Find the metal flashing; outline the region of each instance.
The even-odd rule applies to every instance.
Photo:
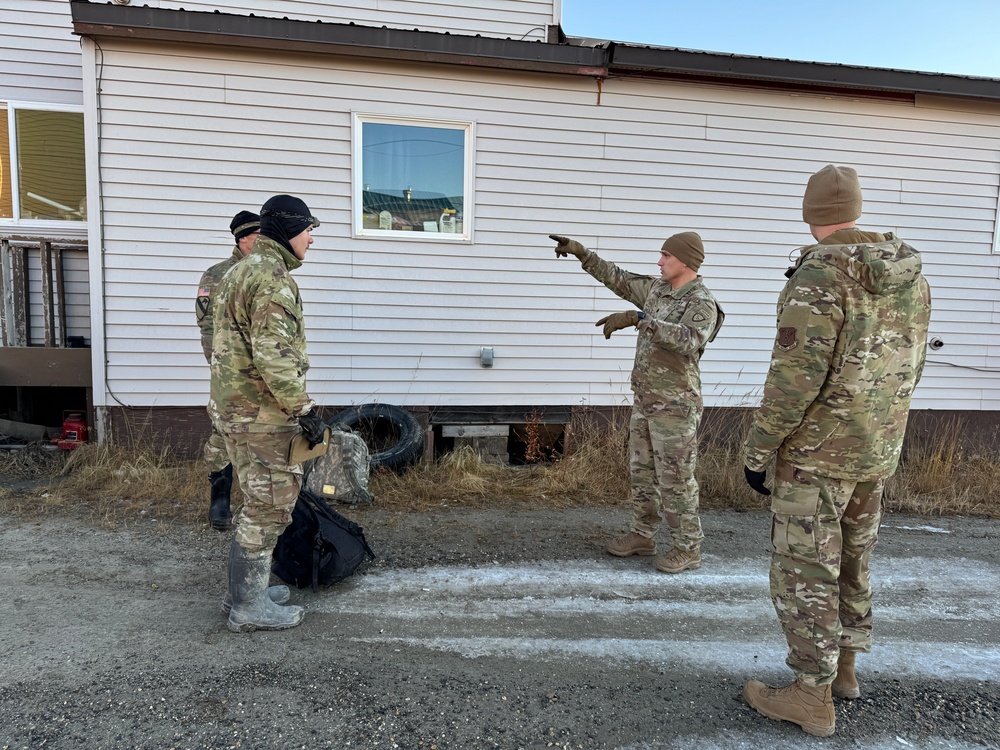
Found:
[[[824,87],[957,96],[1000,100],[1000,79],[856,66],[833,63],[810,62],[701,51],[643,46],[614,43],[609,67],[611,74],[645,73],[676,74],[768,81],[799,86],[810,85]]]
[[[74,0],[70,3],[75,33],[84,36],[147,39],[175,42],[227,44],[249,47],[406,60],[601,77],[675,77],[691,80],[715,80],[758,87],[764,83],[787,87],[840,91],[884,92],[905,95],[927,94],[1000,101],[1000,79],[791,60],[653,46],[551,35],[563,41],[553,43],[369,26],[210,12],[175,10]]]
[[[71,4],[74,32],[82,36],[110,37],[196,43],[228,44],[249,47],[397,59],[597,76],[606,75],[603,51],[560,44],[380,27],[226,14],[95,3],[73,0]]]

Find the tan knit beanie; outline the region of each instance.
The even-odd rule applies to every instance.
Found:
[[[855,221],[862,215],[862,193],[856,170],[845,166],[835,166],[831,164],[823,168],[811,176],[808,182],[803,199],[803,221],[812,226],[827,226]]]
[[[704,259],[704,249],[701,237],[696,232],[683,232],[674,235],[665,240],[660,252],[666,252],[678,259],[692,270],[697,272]]]

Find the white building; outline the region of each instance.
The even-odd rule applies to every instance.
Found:
[[[0,12],[0,107],[7,106],[11,158],[17,159],[17,119],[24,110],[69,113],[85,122],[86,208],[63,205],[43,221],[15,208],[0,218],[0,234],[88,238],[90,309],[71,304],[65,328],[85,331],[92,355],[92,405],[100,426],[136,419],[203,436],[209,381],[194,322],[193,301],[200,273],[232,250],[228,221],[241,208],[255,209],[276,192],[300,196],[323,222],[298,278],[307,311],[311,395],[330,408],[379,400],[411,408],[433,424],[522,420],[534,407],[556,422],[581,405],[604,407],[625,404],[635,336],[623,332],[606,341],[594,322],[626,306],[568,260],[555,260],[548,233],[566,233],[630,270],[655,274],[658,245],[671,233],[694,229],[704,237],[708,256],[701,272],[727,312],[726,325],[701,364],[707,406],[753,406],[763,384],[774,334],[774,305],[791,252],[811,241],[799,210],[807,176],[829,162],[856,166],[865,192],[863,227],[894,232],[921,250],[935,299],[931,336],[944,344],[932,352],[913,407],[992,419],[1000,404],[1000,287],[997,235],[1000,188],[1000,80],[725,55],[563,37],[559,0],[310,3],[287,0],[142,0],[142,5],[56,0],[9,0]],[[87,288],[74,266],[67,274],[67,301]],[[493,349],[493,367],[481,366],[481,349]]]

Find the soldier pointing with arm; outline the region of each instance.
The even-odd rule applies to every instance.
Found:
[[[872,639],[872,603],[869,562],[881,522],[884,482],[897,468],[912,394],[923,370],[931,298],[918,251],[892,235],[859,230],[854,224],[862,212],[862,194],[857,174],[853,168],[828,165],[810,177],[803,201],[803,217],[817,243],[802,249],[778,301],[778,329],[763,395],[745,443],[746,477],[751,488],[772,498],[771,596],[790,649],[786,662],[797,679],[779,690],[751,680],[744,688],[744,699],[764,716],[798,723],[807,733],[827,737],[835,732],[835,711],[831,694],[850,699],[861,695],[854,671],[856,653],[870,651]],[[774,459],[774,494],[765,486],[765,470]]]
[[[658,262],[660,273],[657,277],[626,272],[565,236],[549,235],[557,243],[556,256],[573,255],[581,261],[583,269],[637,309],[615,313],[597,321],[607,339],[615,331],[636,326],[638,333],[631,383],[634,394],[629,436],[631,492],[634,514],[629,532],[608,542],[607,551],[615,556],[656,555],[655,537],[664,513],[672,538],[672,547],[653,562],[657,570],[671,574],[700,567],[700,547],[703,537],[698,510],[698,488],[694,475],[697,452],[697,431],[703,409],[699,362],[706,345],[716,337],[725,316],[697,272],[705,256],[700,235],[690,231],[671,236],[663,243]]]

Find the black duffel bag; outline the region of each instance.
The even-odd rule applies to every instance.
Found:
[[[342,580],[353,574],[366,558],[375,560],[375,555],[366,541],[363,528],[333,510],[323,499],[303,488],[299,495],[292,514],[292,521],[279,538],[273,553],[272,572],[287,584],[302,588],[311,587],[316,593],[320,585],[329,585]]]

